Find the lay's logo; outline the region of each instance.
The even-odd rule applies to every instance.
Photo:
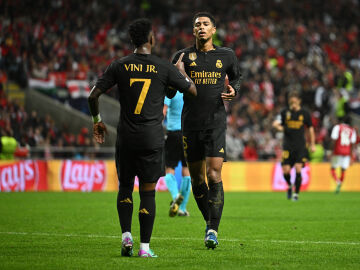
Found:
[[[0,191],[4,191],[8,192],[13,191],[18,191],[37,190],[38,186],[39,178],[39,170],[37,162],[29,160],[15,162],[10,164],[0,165]]]
[[[96,162],[88,161],[77,161],[67,160],[63,162],[61,170],[61,182],[62,190],[67,191],[100,191],[104,190],[106,183],[106,169],[104,161],[94,161]]]

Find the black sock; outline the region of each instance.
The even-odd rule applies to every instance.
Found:
[[[208,223],[209,221],[209,213],[208,196],[209,190],[207,185],[205,181],[201,184],[196,186],[192,185],[193,194],[199,209],[201,212],[205,221]]]
[[[133,209],[133,200],[132,195],[133,189],[130,187],[120,187],[119,190],[117,198],[117,207],[118,215],[122,232],[122,233],[127,232],[131,232],[131,228]]]
[[[290,188],[291,185],[290,176],[290,175],[291,174],[285,174],[283,175],[285,180]]]
[[[208,202],[209,206],[210,220],[210,224],[209,229],[214,229],[212,230],[218,231],[219,224],[221,219],[224,203],[224,195],[223,184],[224,183],[220,182],[219,183],[215,183],[209,184],[209,200]]]
[[[140,242],[143,243],[150,243],[150,240],[153,228],[156,210],[155,197],[155,190],[151,190],[153,191],[141,191],[139,192],[140,196],[139,219],[140,227]]]
[[[296,173],[295,186],[295,193],[299,193],[302,181],[301,173]]]

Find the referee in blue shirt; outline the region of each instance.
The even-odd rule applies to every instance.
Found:
[[[165,143],[165,157],[166,173],[165,180],[167,187],[171,194],[172,200],[170,207],[169,214],[170,217],[179,216],[189,216],[189,212],[185,209],[188,202],[191,189],[191,179],[185,158],[183,148],[181,125],[181,116],[183,105],[183,94],[178,91],[172,99],[165,97],[164,104],[164,115],[167,119],[167,137]],[[180,189],[179,191],[177,182],[175,176],[175,170],[180,160],[182,163],[182,179]]]

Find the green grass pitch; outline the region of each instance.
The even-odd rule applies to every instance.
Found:
[[[189,205],[190,217],[168,218],[169,193],[156,193],[157,213],[151,246],[159,257],[145,259],[136,257],[128,258],[120,256],[121,233],[116,210],[116,193],[0,193],[0,269],[183,269],[349,269],[360,269],[360,193],[342,193],[338,195],[331,193],[300,193],[300,200],[296,202],[286,200],[285,193],[226,193],[224,210],[219,233],[219,247],[214,250],[207,250],[203,243],[205,224],[191,195]],[[139,245],[139,231],[137,211],[134,211],[133,224],[133,232],[135,243],[135,254]],[[138,210],[139,200],[138,193],[134,193],[134,209]]]

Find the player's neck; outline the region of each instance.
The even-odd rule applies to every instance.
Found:
[[[290,109],[294,111],[296,111],[294,112],[300,111],[301,107],[300,106],[298,107]]]
[[[196,48],[198,51],[207,52],[215,49],[212,41],[212,38],[209,39],[205,41],[203,41],[196,39]]]
[[[150,43],[146,43],[142,45],[136,48],[135,47],[134,53],[137,54],[151,54],[151,49],[152,47]]]

